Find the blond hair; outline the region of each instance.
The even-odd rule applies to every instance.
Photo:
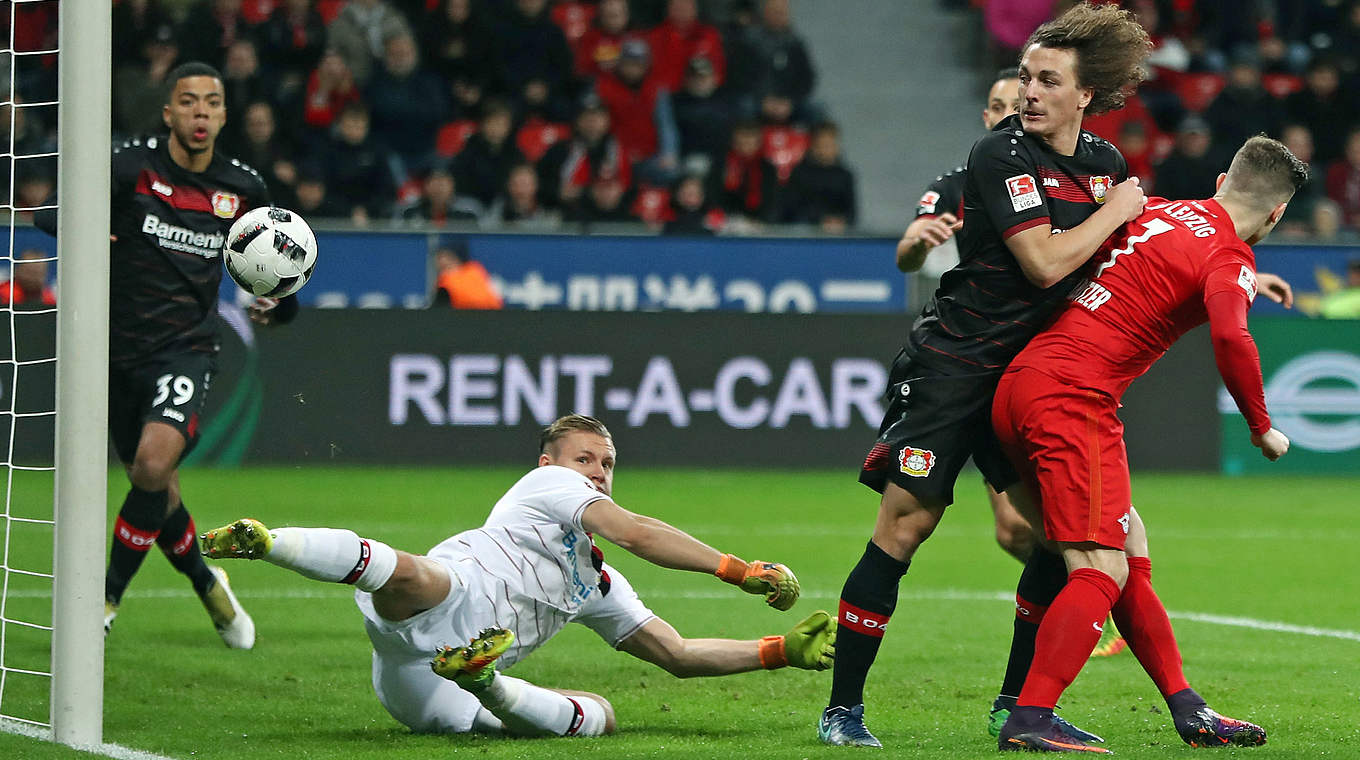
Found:
[[[577,431],[593,433],[601,436],[612,442],[612,436],[603,423],[597,419],[586,415],[578,414],[570,414],[559,418],[542,430],[539,437],[540,449],[540,454],[546,453],[555,443],[569,434]]]

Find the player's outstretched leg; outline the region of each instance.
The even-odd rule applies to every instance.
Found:
[[[397,552],[382,542],[360,537],[352,531],[327,528],[282,528],[270,530],[257,520],[243,518],[220,528],[205,532],[200,537],[202,554],[211,558],[261,559],[316,580],[351,584],[362,590],[373,592],[382,588],[392,577],[397,567]]]
[[[438,651],[431,664],[433,671],[474,695],[489,712],[501,721],[508,733],[524,736],[596,736],[612,731],[612,709],[604,698],[582,693],[562,694],[496,672],[496,662],[513,644],[514,634],[505,628],[489,628],[484,630],[466,646],[457,648],[446,646]]]

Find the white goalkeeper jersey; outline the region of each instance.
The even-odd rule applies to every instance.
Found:
[[[593,555],[594,544],[580,521],[587,505],[608,497],[596,490],[589,478],[566,467],[551,465],[536,468],[525,475],[498,500],[481,528],[465,531],[447,539],[428,552],[430,557],[473,562],[485,574],[502,582],[507,602],[516,613],[537,610],[544,605],[571,616],[600,591],[602,558]]]

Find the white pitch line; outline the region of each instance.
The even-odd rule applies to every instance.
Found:
[[[71,748],[83,752],[91,753],[119,760],[175,760],[169,757],[139,750],[112,743],[102,743],[98,744],[75,745]],[[9,733],[52,743],[53,738],[51,729],[0,717],[0,732]]]
[[[1324,628],[1251,618],[1182,611],[1167,611],[1171,619],[1271,632],[1355,641],[1360,642],[1360,631]],[[349,589],[319,585],[314,586],[256,591],[235,589],[240,598],[266,600],[347,599],[353,594]],[[901,600],[936,601],[984,601],[1013,603],[1015,592],[943,589],[939,590],[903,591],[898,595]],[[722,589],[658,593],[638,592],[643,599],[675,599],[713,601],[727,601],[738,598]],[[154,587],[134,590],[131,598],[164,599],[192,598],[194,594],[188,588]],[[803,599],[838,600],[839,591],[806,589],[800,595]],[[50,598],[50,590],[11,590],[9,596],[15,598]]]

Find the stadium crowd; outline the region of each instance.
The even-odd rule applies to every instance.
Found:
[[[791,0],[115,0],[112,74],[115,140],[162,130],[158,108],[164,76],[178,62],[201,59],[218,67],[227,79],[229,116],[223,148],[263,173],[276,201],[314,218],[527,230],[577,230],[597,223],[640,222],[676,234],[746,233],[792,222],[835,234],[856,226],[856,178],[841,157],[840,132],[813,95],[817,77],[810,51],[794,25]],[[1360,0],[1121,0],[1154,36],[1149,78],[1121,111],[1089,119],[1087,127],[1116,143],[1152,193],[1173,197],[1208,196],[1214,178],[1246,137],[1262,132],[1280,139],[1311,165],[1313,179],[1295,199],[1276,237],[1357,243],[1360,233]],[[939,0],[975,9],[994,60],[1010,66],[1028,32],[1074,0]],[[15,5],[13,37],[17,52],[55,49],[56,2]],[[24,108],[13,115],[14,155],[47,154],[55,149],[55,108]],[[14,57],[15,102],[55,100],[55,55]],[[54,158],[19,160],[14,167],[15,205],[38,206],[53,191]],[[0,112],[0,131],[12,122]],[[977,70],[990,73],[985,55]]]
[[[600,222],[640,222],[678,235],[753,230],[770,224],[802,223],[838,233],[856,224],[855,180],[840,158],[839,131],[811,98],[817,77],[810,54],[792,24],[789,0],[725,0],[721,1],[675,0],[115,0],[112,67],[115,140],[159,132],[163,78],[178,63],[196,59],[216,66],[226,79],[228,114],[222,149],[262,172],[274,198],[312,218],[342,218],[361,225],[377,220],[539,231]],[[20,8],[15,20],[22,50],[54,47],[55,2]],[[44,98],[55,89],[55,63],[18,72],[20,99]],[[50,146],[53,133],[30,115],[18,121],[17,152]],[[35,205],[52,189],[37,166],[18,172],[20,204]]]

